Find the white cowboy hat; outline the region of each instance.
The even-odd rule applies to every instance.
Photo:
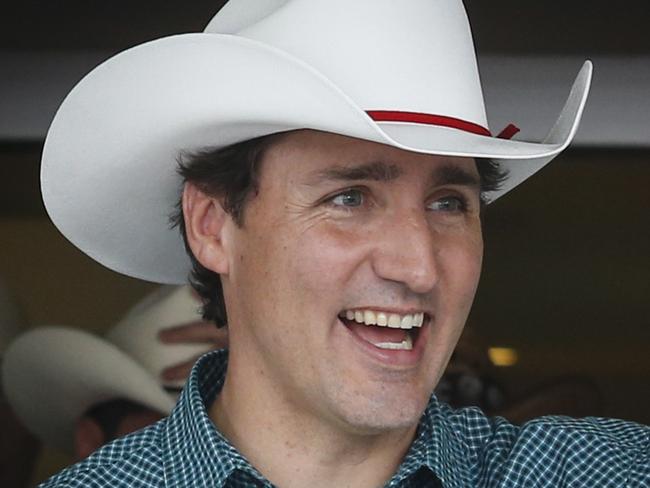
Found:
[[[128,49],[95,68],[71,91],[54,118],[44,146],[41,177],[43,198],[53,222],[76,246],[107,267],[131,276],[162,283],[184,283],[190,266],[179,233],[169,227],[168,218],[181,191],[176,162],[180,152],[220,147],[271,133],[303,128],[326,131],[382,143],[416,152],[492,159],[504,164],[511,173],[501,190],[490,196],[495,199],[540,169],[567,146],[577,130],[591,79],[591,63],[586,61],[556,122],[542,143],[519,142],[491,136],[488,126],[470,29],[461,0],[230,0],[212,20],[204,32],[167,37]]]
[[[18,337],[6,351],[3,367],[3,381],[7,399],[18,416],[28,429],[47,445],[70,452],[72,448],[73,431],[76,420],[94,405],[116,398],[128,399],[167,415],[173,408],[181,382],[164,383],[160,374],[165,367],[189,360],[209,349],[207,344],[164,344],[158,340],[157,333],[163,328],[199,320],[198,303],[187,287],[165,287],[140,303],[102,338],[77,329],[51,326],[36,328]]]

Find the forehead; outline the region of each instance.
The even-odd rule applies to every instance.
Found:
[[[327,180],[360,180],[393,181],[409,175],[418,177],[427,176],[427,181],[443,175],[446,182],[476,186],[480,183],[474,159],[417,153],[378,143],[335,134],[312,130],[298,130],[280,135],[266,151],[264,156],[263,173],[267,173],[270,177],[279,176],[293,180],[305,178],[314,184]]]

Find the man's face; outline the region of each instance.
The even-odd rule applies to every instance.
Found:
[[[450,356],[470,310],[480,273],[482,245],[478,172],[472,159],[421,155],[370,142],[314,131],[289,132],[266,152],[260,171],[259,190],[246,206],[243,225],[233,230],[229,273],[223,277],[231,338],[231,360],[252,370],[249,387],[274,394],[279,401],[297,411],[356,433],[378,433],[416,424]]]

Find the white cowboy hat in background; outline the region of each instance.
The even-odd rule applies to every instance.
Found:
[[[211,347],[207,344],[165,344],[159,341],[158,332],[164,328],[200,320],[199,304],[188,287],[163,287],[137,305],[102,338],[78,329],[52,326],[35,328],[18,337],[6,351],[3,367],[3,381],[7,399],[18,416],[28,429],[47,445],[71,452],[75,421],[92,406],[113,399],[127,399],[167,415],[175,404],[178,389],[183,382],[164,383],[160,373],[165,368],[191,359],[205,352]]]
[[[190,266],[178,231],[169,227],[168,217],[180,195],[180,180],[176,172],[178,153],[224,146],[271,133],[307,128],[356,137],[422,153],[495,159],[511,172],[502,188],[489,196],[492,201],[540,169],[571,143],[581,117],[591,79],[591,63],[587,61],[579,73],[558,120],[540,144],[494,137],[488,127],[469,23],[461,0],[230,0],[212,20],[204,32],[162,38],[124,51],[95,68],[71,91],[54,118],[44,146],[41,177],[43,197],[52,221],[76,246],[107,267],[131,276],[162,283],[185,283]]]

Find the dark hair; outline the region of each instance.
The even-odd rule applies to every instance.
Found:
[[[279,139],[279,134],[259,137],[218,149],[207,149],[189,154],[181,154],[178,163],[178,171],[184,183],[191,182],[206,194],[222,198],[223,208],[230,214],[237,225],[243,226],[245,203],[257,193],[259,166],[265,151],[272,143]],[[173,227],[178,227],[192,265],[189,281],[200,297],[203,303],[202,312],[203,319],[214,322],[219,328],[228,324],[222,286],[219,275],[203,266],[194,256],[189,246],[186,235],[181,196],[174,212],[169,219]]]
[[[206,194],[220,197],[225,210],[230,214],[237,225],[243,225],[246,203],[257,194],[260,163],[267,148],[282,135],[276,134],[256,138],[218,149],[207,149],[192,153],[181,154],[178,163],[178,171],[184,182],[191,182]],[[227,325],[227,317],[221,282],[219,275],[203,266],[194,256],[188,244],[183,216],[182,195],[174,212],[170,217],[171,227],[178,227],[181,234],[192,265],[190,283],[202,299],[203,304],[202,315],[204,320],[213,321],[219,328]],[[483,207],[487,202],[485,194],[498,189],[507,176],[507,172],[501,169],[498,163],[485,159],[477,159],[476,162],[481,181],[481,201]]]
[[[502,185],[508,176],[508,171],[505,169],[498,163],[489,159],[476,158],[476,164],[480,179],[480,186],[482,210],[489,202],[488,193],[494,192],[500,189]]]
[[[127,399],[119,398],[102,402],[93,406],[85,412],[84,416],[92,418],[100,427],[104,434],[105,443],[110,441],[116,439],[119,426],[121,421],[128,415],[134,413],[140,413],[149,411],[149,408]]]

